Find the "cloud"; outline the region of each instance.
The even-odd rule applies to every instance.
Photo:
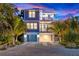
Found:
[[[74,9],[70,10],[71,9],[67,10],[56,11],[56,14],[63,16],[70,14],[72,15],[77,14],[79,13],[79,10],[78,9]]]
[[[30,3],[27,4],[33,7],[31,8],[48,8],[46,7],[41,5],[37,5]]]
[[[17,4],[18,3],[15,4],[17,8],[22,9],[28,9],[37,8],[42,9],[47,8],[47,7],[40,5],[38,5],[30,3],[19,3]]]
[[[67,18],[72,15],[73,16],[79,15],[79,4],[52,4],[46,3],[48,4],[38,3],[20,3],[15,5],[20,9],[27,9],[38,8],[43,9],[47,12],[53,12],[58,16],[56,17],[61,19],[62,17],[63,19],[66,18]]]
[[[25,9],[29,9],[33,7],[32,6],[28,4],[24,3],[17,3],[15,4],[17,8]]]

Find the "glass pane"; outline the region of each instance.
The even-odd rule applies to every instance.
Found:
[[[29,10],[29,17],[33,17],[34,19],[35,15],[35,11],[33,10]]]
[[[42,24],[40,24],[40,31],[42,31]]]
[[[27,23],[27,29],[30,29],[30,23]]]
[[[29,17],[32,17],[32,11],[29,11]]]
[[[37,23],[34,23],[34,29],[37,29]]]
[[[31,29],[33,29],[33,23],[31,23]]]
[[[32,17],[35,17],[35,11],[32,12]]]

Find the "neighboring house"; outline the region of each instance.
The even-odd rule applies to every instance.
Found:
[[[27,9],[29,10],[23,10],[25,11],[22,10],[23,15],[22,13],[23,17],[23,18],[26,23],[27,27],[27,31],[24,35],[24,41],[27,42],[38,42],[36,43],[41,42],[54,42],[54,34],[52,32],[48,31],[48,28],[53,21],[54,13],[50,12],[45,12],[44,10],[36,9]]]

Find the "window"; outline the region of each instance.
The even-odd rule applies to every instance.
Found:
[[[35,10],[29,10],[29,17],[34,18],[35,18]]]
[[[40,25],[40,31],[47,31],[48,24],[42,23]]]
[[[37,23],[34,23],[34,29],[37,29]]]
[[[30,23],[27,23],[27,29],[30,29]]]
[[[33,23],[29,23],[31,24],[31,28],[29,29],[33,29]]]
[[[27,23],[27,29],[37,29],[37,23]]]

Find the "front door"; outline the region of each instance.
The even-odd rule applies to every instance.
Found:
[[[37,42],[37,35],[35,34],[31,34],[27,35],[27,42]]]

